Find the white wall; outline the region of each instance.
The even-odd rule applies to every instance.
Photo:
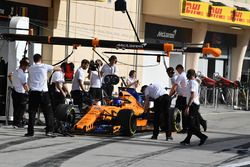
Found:
[[[156,83],[164,87],[170,86],[169,85],[169,80],[167,75],[166,70],[163,63],[163,59],[161,57],[161,61],[158,66],[157,64],[158,64],[156,60],[157,60],[156,56],[144,56],[143,62],[143,66],[153,65],[157,65],[153,67],[143,67],[142,70],[142,82],[141,86],[145,85],[146,84]],[[169,65],[169,58],[166,58],[165,56],[166,64]],[[155,54],[155,52],[147,52],[145,53],[150,53]]]
[[[142,78],[142,85],[154,83],[156,83],[164,87],[171,87],[170,79],[169,78],[166,72],[166,69],[163,62],[163,60],[161,57],[161,61],[159,65],[154,67],[145,67],[141,70],[143,71]],[[170,57],[164,57],[166,61],[167,67],[173,67],[175,70],[175,68],[178,64],[182,64],[184,67],[185,69],[185,56],[180,53],[171,53]],[[144,56],[143,64],[144,66],[151,65],[155,65],[157,64],[156,60],[156,56]],[[145,53],[150,53],[154,54],[157,52],[152,52],[148,51]]]
[[[198,66],[198,71],[200,71],[203,75],[207,76],[208,70],[208,60],[206,59],[199,59]]]
[[[19,62],[22,58],[24,54],[24,50],[26,43],[25,41],[15,41],[13,42],[8,42],[8,52],[6,53],[7,57],[8,65],[8,70],[7,74],[8,74],[14,71],[19,66]],[[12,17],[9,27],[14,28],[30,29],[29,28],[29,18],[25,17]],[[10,116],[9,119],[12,119],[13,113],[13,109],[12,98],[8,97],[9,93],[9,89],[7,89],[6,106],[6,111],[8,110]],[[11,29],[10,28],[9,33],[20,34],[28,34],[28,31],[15,29]],[[7,87],[7,88],[11,86],[11,84],[8,80]]]
[[[24,54],[24,51],[26,43],[25,41],[16,41],[12,42],[9,42],[8,59],[8,72],[12,72],[13,71],[18,67],[19,63],[19,62],[22,58]],[[16,28],[29,29],[29,18],[25,17],[12,17],[10,23],[9,27],[12,28]],[[28,34],[28,32],[27,30],[11,29],[10,28],[9,33],[18,34]]]
[[[169,66],[173,67],[175,70],[175,67],[179,64],[183,65],[184,69],[185,67],[185,55],[182,55],[182,53],[172,53],[170,57],[170,62]]]
[[[224,61],[222,60],[216,60],[215,63],[215,72],[219,73],[219,75],[223,76],[224,65]]]

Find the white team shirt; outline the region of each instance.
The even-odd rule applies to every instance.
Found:
[[[167,94],[167,92],[164,88],[157,84],[152,84],[150,85],[146,88],[144,93],[146,97],[147,96],[148,96],[154,99],[154,100],[158,98],[163,95]]]
[[[23,86],[24,84],[28,83],[28,76],[22,69],[18,68],[13,74],[13,78],[12,83],[14,90],[19,93],[25,93],[25,90]]]
[[[47,76],[48,72],[52,72],[54,68],[52,65],[45,64],[39,63],[34,63],[29,69],[29,74],[28,81],[29,87],[31,91],[40,91],[47,92],[48,90],[47,81],[48,77]]]
[[[189,100],[191,95],[191,91],[192,93],[193,91],[195,96],[193,102],[198,105],[200,105],[199,98],[199,86],[198,82],[194,79],[195,80],[189,80],[188,84],[187,85],[187,104]]]
[[[129,85],[135,82],[136,80],[136,78],[128,77],[126,81],[127,84]],[[136,89],[136,84],[134,84],[129,87],[132,88]]]
[[[101,88],[102,79],[101,78],[98,74],[98,71],[91,71],[90,76],[90,87],[95,88]]]
[[[171,77],[171,81],[172,87],[174,85],[178,76],[179,75],[175,74]]]
[[[187,81],[186,74],[187,73],[183,72],[179,75],[178,74],[177,80],[176,78],[175,84],[177,84],[177,93],[178,95],[186,97],[187,95],[186,96],[186,91]]]
[[[55,71],[52,76],[51,81],[51,83],[55,83],[58,82],[61,87],[65,81],[64,77],[64,73],[61,71]],[[59,91],[57,87],[55,87],[55,90],[58,92],[60,92],[60,89]]]
[[[84,82],[85,76],[85,72],[80,66],[75,73],[75,75],[73,79],[72,86],[72,90],[81,90],[78,80],[81,80],[82,84]]]
[[[106,75],[113,74],[117,75],[118,71],[118,68],[114,65],[110,67],[108,64],[104,64],[101,70],[102,73],[103,71],[103,78],[106,76]],[[104,79],[103,79],[103,83],[104,83]]]

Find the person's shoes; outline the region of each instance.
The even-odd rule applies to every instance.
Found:
[[[182,145],[190,145],[190,141],[186,141],[184,140],[179,143]]]
[[[205,134],[203,138],[201,138],[199,145],[200,146],[204,144],[208,137],[207,137]]]
[[[201,125],[203,128],[205,132],[207,129],[207,121],[205,120],[203,120],[201,124]]]
[[[173,140],[173,137],[171,135],[170,137],[166,137],[166,141],[171,140]]]
[[[157,136],[155,135],[154,134],[151,138],[151,139],[156,140],[157,140]]]
[[[27,133],[23,136],[28,137],[33,137],[35,135],[32,133]]]
[[[48,132],[47,131],[46,136],[50,137],[54,138],[52,137],[57,137],[57,135],[52,132]]]
[[[20,128],[18,126],[14,125],[13,126],[14,129]]]
[[[28,125],[23,125],[23,128],[26,128],[24,129],[28,128]]]
[[[183,134],[187,133],[187,130],[183,129],[180,131],[176,133]]]

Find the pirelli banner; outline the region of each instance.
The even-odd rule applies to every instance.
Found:
[[[226,6],[214,6],[210,3],[206,2],[193,1],[189,0],[181,0],[182,4],[182,8],[181,15],[184,16],[196,18],[200,19],[211,20],[220,22],[224,22],[233,24],[237,24],[241,25],[250,26],[250,12],[248,11],[240,11],[235,8],[230,7]]]

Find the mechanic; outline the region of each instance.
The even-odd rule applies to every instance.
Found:
[[[65,74],[63,70],[62,63],[61,66],[62,71],[57,71],[53,72],[53,73],[51,77],[50,86],[49,92],[51,96],[52,106],[54,112],[55,114],[56,109],[59,104],[65,104],[65,100],[66,96],[70,97],[70,94],[67,87],[65,83],[65,78],[64,76]]]
[[[53,70],[58,71],[62,70],[61,69],[60,67],[53,67],[52,65],[44,64],[42,62],[42,56],[39,54],[35,54],[33,57],[34,64],[29,68],[29,71],[28,84],[30,88],[29,97],[29,120],[27,132],[25,135],[27,137],[33,136],[34,134],[34,128],[36,112],[40,106],[45,118],[46,128],[46,136],[53,137],[55,137],[55,134],[53,132],[53,128],[54,118],[51,103],[50,97],[48,92],[47,75],[48,72],[52,72]]]
[[[187,126],[185,117],[184,112],[186,105],[186,101],[183,101],[187,98],[185,96],[186,92],[186,88],[182,89],[182,86],[183,88],[185,84],[184,79],[184,77],[186,81],[187,80],[185,74],[183,66],[179,64],[179,65],[176,66],[176,69],[180,76],[174,73],[174,69],[173,67],[169,67],[167,70],[167,75],[168,73],[169,78],[171,78],[172,87],[170,91],[170,96],[174,96],[172,95],[176,94],[176,88],[172,88],[175,86],[176,86],[176,83],[181,83],[182,81],[182,84],[177,84],[177,91],[178,96],[177,98],[175,107],[179,109],[182,113],[182,127],[183,127],[182,131],[178,132],[179,133],[186,133],[187,131]],[[204,130],[205,132],[207,129],[207,121],[203,119],[203,118],[200,113],[201,112],[198,112],[200,120],[200,123]],[[198,81],[198,78],[195,79]],[[178,89],[178,87],[179,87],[181,88]],[[176,80],[179,79],[179,81]],[[200,83],[200,82],[201,81],[197,82]],[[174,92],[171,92],[172,91]],[[181,96],[182,95],[184,96]]]
[[[90,96],[91,97],[93,101],[92,104],[98,104],[99,102],[102,98],[102,91],[101,87],[102,83],[102,78],[100,73],[100,69],[102,65],[102,61],[99,59],[98,59],[94,62],[93,60],[91,61],[90,62],[88,73],[89,73],[88,77],[90,80],[90,88],[89,92]]]
[[[166,137],[167,142],[169,140],[173,140],[172,136],[171,123],[171,118],[169,110],[169,108],[171,104],[171,98],[167,93],[167,92],[164,88],[157,84],[152,84],[148,85],[144,85],[141,89],[141,92],[145,95],[144,110],[146,114],[149,110],[149,101],[151,97],[154,101],[154,122],[153,120],[154,126],[153,134],[151,138],[152,139],[157,139],[159,132],[160,120],[160,116],[162,112],[164,116],[165,129]]]
[[[129,73],[129,76],[126,81],[127,87],[130,88],[136,89],[137,88],[139,84],[139,80],[137,79],[136,78],[136,71],[135,70],[131,70]]]
[[[178,76],[175,81],[174,84],[171,89],[169,95],[172,96],[177,92],[178,96],[177,97],[175,108],[178,108],[182,113],[182,127],[183,129],[178,133],[186,133],[187,131],[187,127],[186,118],[184,114],[185,109],[186,105],[186,88],[187,82],[186,73],[184,71],[184,67],[180,64],[176,66],[176,69],[178,73]]]
[[[117,57],[113,55],[109,58],[109,64],[104,64],[101,70],[101,76],[103,77],[102,84],[102,88],[104,92],[108,96],[112,96],[112,94],[114,87],[112,84],[107,83],[106,84],[104,80],[106,75],[117,75],[118,73],[118,69],[116,65],[117,61]]]
[[[83,97],[86,96],[86,90],[85,90],[83,85],[85,77],[87,77],[86,73],[86,69],[87,69],[89,65],[89,61],[85,59],[84,58],[81,62],[81,66],[79,67],[75,73],[72,83],[72,88],[71,95],[73,99],[73,103],[76,105],[78,105],[80,111],[82,111],[83,101]]]
[[[12,81],[13,88],[12,92],[13,106],[14,112],[13,117],[14,115],[13,123],[13,127],[16,128],[20,128],[24,126],[23,117],[24,114],[26,110],[26,106],[28,99],[28,93],[29,89],[28,84],[28,77],[26,73],[29,66],[29,59],[27,58],[23,58],[20,62],[20,64],[19,68],[14,71]]]
[[[173,67],[169,67],[168,69],[167,67],[167,73],[171,81],[172,87],[174,85],[176,80],[178,76],[179,75],[175,74],[174,69]]]
[[[189,81],[187,87],[187,105],[184,112],[186,116],[187,120],[188,127],[187,136],[181,143],[180,141],[181,144],[186,145],[190,144],[190,140],[193,134],[197,136],[200,140],[199,146],[204,144],[208,137],[200,131],[200,119],[198,115],[200,115],[198,113],[200,105],[199,98],[199,85],[195,78],[196,76],[195,70],[191,69],[190,68],[187,72],[187,77]]]

